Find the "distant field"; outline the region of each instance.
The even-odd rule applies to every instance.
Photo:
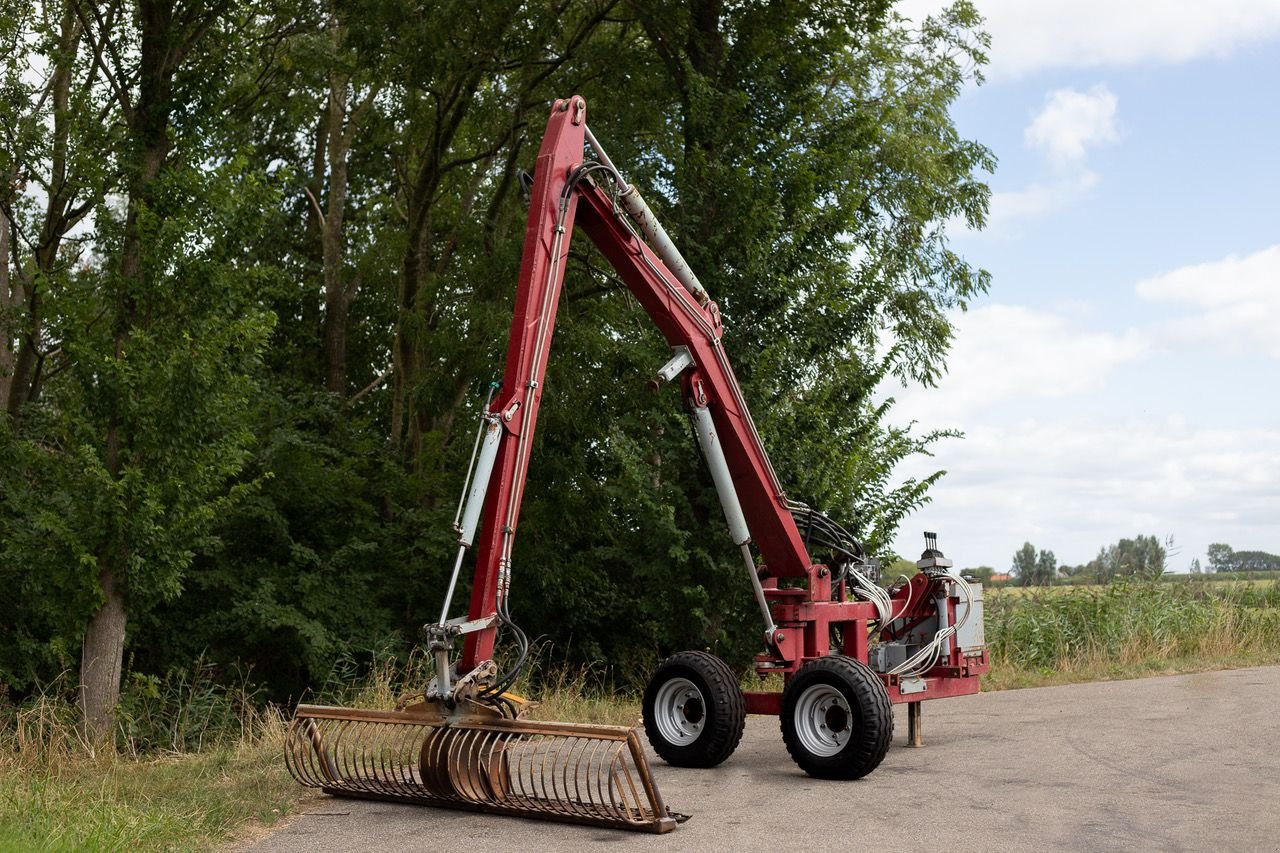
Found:
[[[1263,589],[1273,588],[1280,584],[1280,577],[1245,577],[1230,575],[1212,575],[1190,576],[1177,575],[1163,577],[1159,583],[1170,584],[1187,584],[1206,583],[1216,587],[1220,585],[1238,585],[1244,587]],[[989,598],[993,596],[1021,596],[1037,593],[1061,594],[1076,591],[1095,591],[1107,589],[1108,585],[1098,584],[1069,584],[1063,583],[1050,586],[1038,586],[1028,587],[1013,585],[985,586],[985,595]]]
[[[1280,662],[1280,586],[1275,578],[1210,580],[1202,576],[1151,581],[1122,581],[1107,585],[996,588],[987,591],[985,621],[993,668],[984,686],[993,689],[1232,667]]]

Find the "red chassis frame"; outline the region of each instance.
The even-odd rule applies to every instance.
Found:
[[[671,346],[688,348],[694,364],[681,375],[686,404],[709,409],[755,545],[764,557],[764,592],[777,626],[771,650],[755,658],[760,675],[781,671],[787,680],[806,662],[829,654],[833,627],[843,639],[839,652],[867,663],[869,623],[879,616],[871,603],[848,599],[842,587],[833,600],[829,568],[811,560],[749,413],[721,343],[722,323],[716,303],[695,297],[627,223],[614,198],[582,172],[587,130],[585,101],[578,96],[554,103],[537,160],[504,376],[489,411],[498,414],[504,434],[486,495],[468,619],[481,620],[494,616],[509,577],[511,555],[572,229],[576,223],[604,254]],[[988,669],[986,653],[966,657],[951,638],[937,664],[905,695],[898,676],[882,675],[892,702],[910,702],[978,692],[980,674]],[[892,602],[909,624],[931,616],[943,582],[921,573],[897,591]],[[467,634],[458,672],[467,672],[492,656],[497,628],[492,622],[485,628]],[[747,711],[759,714],[779,714],[782,693],[747,692]],[[956,598],[946,598],[952,625]]]

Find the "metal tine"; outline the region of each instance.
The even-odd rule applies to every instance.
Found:
[[[484,773],[492,788],[491,801],[500,804],[509,798],[509,789],[508,772],[504,764],[506,760],[506,746],[495,732],[486,732],[483,745],[477,752],[478,759]]]
[[[636,788],[634,779],[624,753],[620,745],[619,749],[615,756],[615,760],[619,775],[625,780],[627,787],[621,791],[621,805],[631,814],[644,814],[641,806],[642,800]],[[631,796],[630,802],[625,798],[629,788]],[[634,808],[629,804],[635,802]]]
[[[543,807],[550,812],[563,813],[564,809],[559,799],[554,782],[556,769],[558,765],[560,749],[563,745],[562,738],[548,738],[544,745],[542,751],[539,776],[540,792]],[[548,759],[551,765],[548,769]]]
[[[459,771],[452,780],[455,792],[464,800],[480,803],[488,802],[489,798],[484,791],[484,765],[479,759],[480,749],[488,733],[478,730],[464,730],[459,734],[455,748],[456,766]]]
[[[397,738],[394,730],[388,733],[394,740],[394,748],[388,752],[391,760],[389,765],[384,761],[383,769],[386,783],[399,793],[409,795],[413,793],[412,789],[413,781],[411,775],[413,748],[423,733],[410,726],[402,726]]]
[[[526,767],[530,762],[530,753],[529,744],[533,737],[527,738],[523,737],[519,738],[518,762],[516,770],[513,774],[513,793],[518,800],[527,800],[529,796],[529,786],[526,782],[526,772],[531,773],[531,769]]]
[[[522,805],[527,804],[530,798],[536,791],[536,784],[533,778],[533,762],[536,756],[537,735],[521,736],[517,739],[518,749],[518,772],[515,780],[516,786],[513,792],[516,798]]]
[[[538,799],[542,800],[544,809],[553,810],[554,806],[547,802],[546,779],[546,762],[548,755],[554,747],[554,739],[549,739],[544,737],[539,744],[538,752],[538,772],[535,782]]]
[[[594,775],[594,767],[600,742],[593,738],[580,738],[578,757],[575,762],[574,777],[575,795],[580,808],[584,814],[594,814],[599,810],[592,791],[592,782]]]
[[[624,799],[620,799],[619,794],[624,793],[616,789],[615,778],[619,761],[619,756],[621,744],[613,743],[607,770],[601,768],[608,787],[610,808],[620,819],[631,820],[631,813]]]
[[[449,791],[440,789],[440,780],[449,778],[448,753],[451,737],[449,730],[445,729],[434,729],[429,736],[426,752],[429,756],[429,760],[424,758],[422,762],[422,768],[429,768],[429,774],[423,773],[422,784],[431,795],[444,799],[448,799]]]
[[[573,815],[581,815],[586,812],[581,801],[581,794],[577,780],[580,768],[579,753],[582,743],[582,738],[567,738],[564,744],[569,749],[561,764],[559,775],[564,792],[562,801],[567,812]],[[573,770],[573,787],[570,791],[570,770]]]
[[[595,786],[595,792],[599,796],[592,801],[598,808],[605,809],[609,808],[608,799],[601,785],[601,773],[600,768],[604,765],[600,760],[600,749],[605,746],[605,742],[597,740],[595,743],[592,754],[592,760],[594,767],[592,774]]]
[[[574,736],[569,741],[569,752],[562,769],[561,782],[564,788],[565,799],[570,802],[575,813],[582,814],[582,806],[577,784],[578,769],[576,754],[581,746],[582,738]],[[574,789],[572,798],[570,798],[569,781],[569,771],[572,767],[574,772]]]
[[[567,747],[569,754],[568,758],[571,758],[576,738],[557,738],[555,757],[552,766],[550,776],[551,794],[557,805],[557,810],[563,813],[572,815],[577,813],[575,805],[568,795],[567,784],[562,794],[556,777],[565,778],[567,771],[567,760],[564,754]]]

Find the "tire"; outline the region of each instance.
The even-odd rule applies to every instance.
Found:
[[[708,768],[718,765],[731,755],[739,743],[745,727],[745,701],[736,678],[724,662],[706,652],[688,651],[669,657],[660,664],[646,687],[643,700],[643,716],[646,735],[655,752],[670,765],[681,767]]]
[[[847,780],[858,779],[873,771],[885,757],[893,738],[893,711],[887,692],[880,678],[864,663],[846,656],[832,655],[812,661],[801,668],[785,688],[782,700],[781,726],[784,743],[793,760],[809,775],[817,778]]]

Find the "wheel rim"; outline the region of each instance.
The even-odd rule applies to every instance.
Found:
[[[702,732],[706,721],[706,702],[701,692],[693,682],[684,678],[672,678],[663,684],[656,694],[653,713],[658,731],[665,740],[675,745],[685,746],[694,742]]]
[[[851,737],[854,718],[847,701],[842,693],[832,685],[818,684],[808,688],[800,696],[794,712],[795,731],[801,744],[810,754],[825,757],[834,756],[847,746]]]

